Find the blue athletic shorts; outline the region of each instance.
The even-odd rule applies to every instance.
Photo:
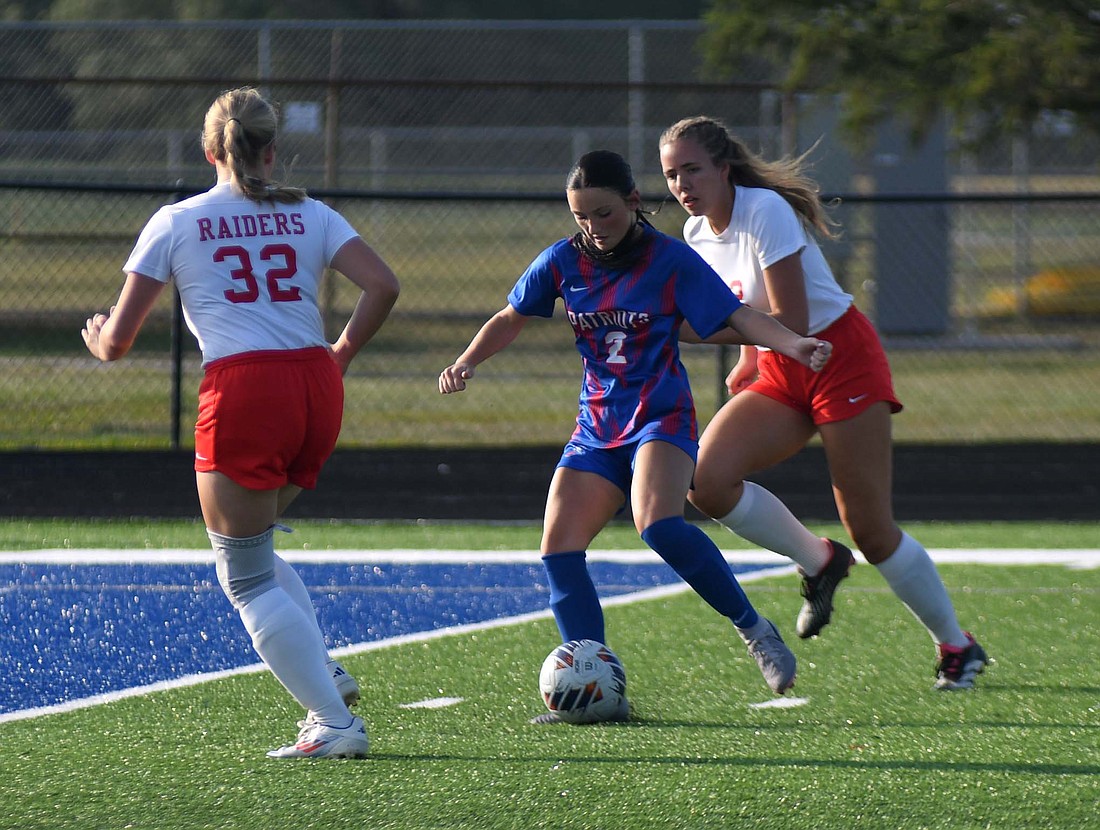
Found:
[[[696,462],[698,453],[698,442],[685,437],[650,434],[635,442],[611,448],[593,447],[573,439],[566,444],[557,466],[594,473],[603,477],[618,487],[629,498],[635,458],[639,448],[648,441],[659,440],[668,442],[681,449]]]

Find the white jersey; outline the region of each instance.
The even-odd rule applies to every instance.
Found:
[[[850,306],[853,298],[840,287],[812,235],[808,233],[793,208],[776,192],[770,189],[736,186],[730,223],[722,233],[714,234],[705,216],[689,216],[684,227],[684,239],[726,282],[743,303],[766,313],[772,311],[763,275],[764,269],[793,254],[800,253],[809,310],[809,334],[818,333],[840,318]]]
[[[205,365],[220,358],[251,351],[296,349],[327,345],[317,298],[321,276],[339,249],[358,234],[342,216],[321,202],[308,198],[300,203],[255,203],[224,183],[202,194],[160,209],[146,225],[123,269],[165,282],[173,277],[179,290],[187,326],[197,339]]]

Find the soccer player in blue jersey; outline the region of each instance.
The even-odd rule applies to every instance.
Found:
[[[441,394],[464,391],[477,366],[512,342],[531,317],[550,318],[560,297],[585,367],[576,428],[564,450],[548,492],[541,549],[551,591],[550,604],[563,640],[590,639],[606,643],[602,607],[586,566],[586,548],[629,499],[634,522],[641,536],[705,601],[732,621],[773,691],[781,695],[795,683],[796,661],[774,625],[755,611],[717,547],[702,530],[684,520],[683,509],[698,450],[698,430],[688,377],[679,357],[679,328],[686,322],[702,338],[730,326],[748,343],[765,345],[819,372],[829,358],[832,345],[816,338],[800,337],[769,316],[741,304],[712,269],[685,244],[654,229],[645,218],[629,165],[616,153],[602,149],[583,155],[567,176],[567,200],[580,232],[548,247],[528,267],[508,296],[508,304],[485,323],[460,356],[438,377]],[[546,712],[535,721],[553,720],[556,716]]]

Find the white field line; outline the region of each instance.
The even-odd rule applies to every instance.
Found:
[[[800,707],[810,703],[810,699],[803,697],[783,697],[769,699],[759,703],[749,704],[749,708],[756,709],[782,709]]]
[[[403,704],[399,704],[399,708],[414,709],[437,709],[450,707],[464,702],[464,698],[458,697],[436,697]]]
[[[415,550],[369,551],[326,551],[279,552],[289,562],[328,563],[332,562],[409,563],[477,563],[540,562],[539,554],[528,551],[419,551]],[[95,550],[55,549],[37,551],[0,553],[0,564],[142,564],[213,563],[212,554],[206,551],[182,550]],[[78,710],[156,692],[192,686],[228,677],[266,671],[262,662],[233,669],[202,673],[46,706],[0,714],[1,723]],[[1072,568],[1100,568],[1100,550],[1004,550],[934,550],[930,552],[936,562],[1012,565],[1061,565]],[[343,657],[415,642],[421,642],[549,618],[552,612],[545,610],[351,645],[330,651],[333,657]],[[795,569],[786,558],[765,552],[729,552],[725,557],[732,563],[758,563],[771,566],[759,571],[737,575],[741,583],[793,573]],[[609,607],[674,595],[689,590],[687,585],[679,583],[603,599],[602,604]],[[591,551],[587,558],[592,561],[655,563],[659,558],[650,551]]]

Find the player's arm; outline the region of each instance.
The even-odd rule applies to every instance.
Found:
[[[740,333],[748,343],[767,347],[779,353],[797,360],[814,371],[820,371],[828,360],[832,350],[831,343],[812,337],[804,337],[793,332],[773,317],[743,304],[729,316],[727,323]]]
[[[512,343],[530,318],[521,314],[509,304],[498,312],[485,323],[456,361],[442,371],[439,377],[439,389],[442,394],[463,391],[466,387],[466,381],[472,377],[477,366]]]
[[[748,343],[744,336],[732,328],[724,327],[709,337],[704,339],[685,321],[680,327],[679,339],[684,342],[696,344],[701,343],[719,345],[747,345]]]
[[[763,276],[771,308],[770,315],[795,333],[805,333],[809,326],[809,313],[800,252],[784,258],[764,269]],[[741,334],[732,328],[725,328],[703,340],[685,321],[680,332],[680,340],[690,343],[702,343],[720,345],[754,345]]]
[[[805,334],[809,327],[809,311],[803,271],[801,263],[801,252],[797,252],[778,261],[763,270],[763,277],[771,309],[770,314],[789,329],[800,334]]]
[[[81,333],[85,343],[91,354],[102,361],[114,361],[128,353],[149,312],[165,287],[165,283],[131,271],[128,275],[118,300],[107,314],[97,313],[88,318]]]
[[[360,288],[362,292],[348,321],[340,335],[331,347],[334,357],[342,370],[346,371],[352,359],[378,331],[388,316],[399,295],[400,289],[397,277],[381,257],[360,237],[355,237],[340,247],[331,263],[331,267],[343,275]]]

